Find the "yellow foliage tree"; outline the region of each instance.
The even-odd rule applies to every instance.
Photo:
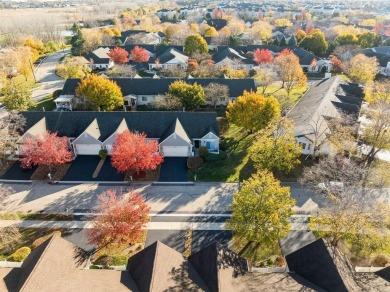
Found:
[[[363,54],[358,54],[352,58],[347,62],[345,62],[343,69],[354,82],[365,84],[370,82],[374,80],[375,76],[379,73],[378,65],[379,65],[376,57],[368,57]]]
[[[274,119],[280,116],[280,106],[278,101],[273,97],[265,97],[264,95],[258,94],[252,91],[250,92],[244,91],[243,95],[239,96],[236,101],[230,102],[227,108],[226,115],[229,121],[230,122],[238,126],[250,131],[257,131],[263,129]]]
[[[375,103],[379,101],[386,101],[390,103],[390,82],[386,81],[374,81],[376,82],[371,82],[365,86],[364,92],[365,94],[365,100],[370,103]]]
[[[84,98],[86,102],[90,104],[93,110],[97,110],[110,111],[115,109],[123,105],[124,101],[122,93],[120,87],[114,82],[103,77],[93,74],[88,77],[82,80],[76,90],[76,94],[80,97]]]
[[[207,25],[204,30],[204,36],[207,37],[214,37],[218,36],[218,32],[217,31],[214,27]]]
[[[276,27],[283,27],[292,26],[292,22],[289,20],[285,18],[278,18],[280,19],[275,19],[274,23]]]

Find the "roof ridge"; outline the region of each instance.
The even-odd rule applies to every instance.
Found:
[[[32,276],[33,276],[35,271],[37,267],[40,263],[44,257],[46,253],[46,252],[54,240],[55,237],[57,237],[54,233],[49,240],[48,238],[48,243],[46,247],[44,249],[41,255],[38,259],[38,260],[29,274],[28,278],[24,281],[24,283],[20,289],[20,291],[24,291],[23,290],[30,280]]]
[[[157,259],[158,254],[159,246],[161,243],[160,241],[156,241],[156,251],[154,255],[153,266],[151,278],[151,281],[149,289],[151,289],[148,291],[153,291],[152,287],[153,287],[155,272],[156,265]]]

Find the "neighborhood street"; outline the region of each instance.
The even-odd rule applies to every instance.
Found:
[[[114,189],[121,193],[126,193],[133,189],[143,194],[147,203],[151,206],[151,213],[201,214],[225,213],[232,200],[233,195],[238,189],[238,183],[202,183],[198,182],[193,185],[157,185],[137,183],[122,183],[118,184],[112,183],[105,184],[99,183],[65,183],[51,184],[44,182],[33,182],[31,183],[6,183],[16,191],[8,198],[8,212],[15,212],[31,213],[38,212],[61,213],[65,212],[74,213],[90,212],[97,199],[98,195],[108,189]],[[301,212],[309,212],[315,210],[321,202],[320,196],[311,193],[304,189],[297,183],[284,183],[290,187],[292,196],[297,202],[296,207],[296,211]]]
[[[42,62],[36,69],[35,73],[36,81],[42,85],[38,88],[33,90],[32,95],[32,100],[38,101],[51,94],[56,90],[63,88],[65,82],[60,77],[55,74],[55,69],[59,61],[64,55],[70,53],[70,49],[68,49],[63,51],[59,51],[51,55],[46,57]]]

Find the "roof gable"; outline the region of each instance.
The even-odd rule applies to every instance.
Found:
[[[205,248],[191,255],[188,259],[205,282],[211,292],[227,291],[231,289],[230,284],[235,277],[245,274],[248,270],[247,262],[237,254],[218,243],[214,242]]]
[[[26,129],[28,130],[19,138],[18,143],[23,143],[26,138],[32,138],[39,135],[43,137],[47,130],[46,127],[46,121],[45,117],[43,117],[31,127]]]
[[[35,250],[31,253],[22,265],[18,286],[18,291],[43,291],[45,286],[46,281],[52,282],[59,278],[64,277],[74,272],[80,268],[82,263],[79,262],[75,257],[75,253],[79,248],[66,240],[54,235],[49,239],[43,243]]]
[[[180,122],[179,118],[176,118],[175,122],[173,122],[161,138],[161,143],[163,143],[167,138],[173,136],[171,135],[176,135],[182,139],[184,141],[190,144],[191,144],[191,140],[188,136],[185,130]]]
[[[286,260],[290,271],[293,271],[316,285],[328,291],[359,291],[359,288],[355,280],[352,267],[348,259],[337,250],[332,247],[322,239],[319,239],[286,256]]]

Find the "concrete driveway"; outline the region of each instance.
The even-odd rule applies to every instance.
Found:
[[[41,84],[39,88],[32,90],[32,99],[38,101],[53,93],[55,90],[62,89],[64,85],[65,81],[55,74],[55,70],[57,65],[59,61],[64,55],[70,53],[70,49],[65,50],[57,52],[45,58],[40,65],[36,68],[35,75],[37,82]]]
[[[161,165],[160,176],[159,181],[166,182],[184,182],[188,181],[188,180],[187,157],[165,157],[164,160],[163,164]]]

